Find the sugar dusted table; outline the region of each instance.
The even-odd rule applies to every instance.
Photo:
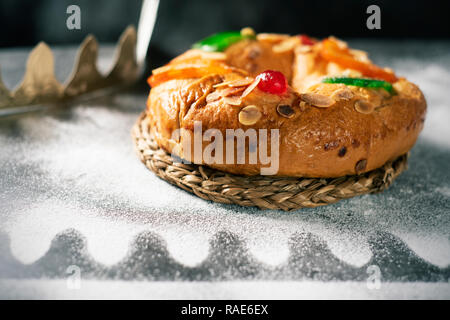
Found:
[[[381,194],[362,196],[324,207],[289,212],[265,211],[206,202],[159,179],[138,161],[130,134],[131,127],[144,107],[147,91],[136,90],[127,91],[66,107],[62,106],[0,118],[0,298],[111,298],[194,299],[396,298],[450,298],[450,104],[448,96],[450,85],[450,42],[434,41],[378,41],[354,40],[349,43],[354,47],[369,50],[374,61],[389,66],[419,85],[425,93],[429,107],[424,130],[411,154],[408,171],[401,175],[387,191]],[[0,64],[4,81],[11,87],[21,79],[27,50],[0,50]],[[75,48],[55,49],[57,76],[63,79],[69,74]],[[101,50],[100,64],[107,68],[111,46]]]

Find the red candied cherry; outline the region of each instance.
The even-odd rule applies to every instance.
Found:
[[[287,85],[288,87],[287,81],[285,77],[282,72],[271,70],[266,70],[258,75],[257,78],[259,81],[257,86],[261,90],[268,93],[275,94],[284,94],[287,90]]]
[[[299,35],[300,40],[303,45],[314,45],[315,42],[309,37],[306,35]]]

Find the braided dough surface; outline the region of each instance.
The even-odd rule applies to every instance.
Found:
[[[236,70],[225,74],[210,74],[199,78],[177,79],[166,81],[152,88],[147,105],[147,115],[153,135],[158,145],[168,152],[198,164],[206,164],[193,158],[193,134],[195,121],[201,121],[203,133],[209,129],[219,129],[223,134],[225,146],[225,129],[268,129],[279,129],[279,169],[276,176],[310,177],[337,177],[364,173],[376,169],[406,153],[411,149],[423,127],[426,110],[426,102],[422,93],[417,86],[402,77],[393,84],[396,94],[390,95],[381,89],[372,89],[319,82],[323,77],[347,74],[353,76],[361,76],[357,71],[342,68],[321,58],[316,45],[307,47],[298,43],[295,38],[283,35],[259,35],[256,40],[245,40],[232,45],[223,53],[203,53],[196,50],[190,50],[173,60],[172,64],[184,60],[219,61]],[[256,87],[243,97],[243,93],[249,85],[232,87],[225,84],[256,77],[255,76],[266,69],[279,70],[286,76],[289,86],[287,93],[280,95],[266,93]],[[208,163],[210,167],[234,174],[245,175],[260,175],[261,169],[268,166],[259,161],[253,164],[221,163]],[[247,125],[240,122],[240,113],[246,106],[256,106],[261,116],[255,124]],[[316,95],[333,98],[332,106],[318,108],[314,103]],[[289,118],[280,114],[280,106],[289,106],[294,112]],[[368,59],[364,52],[353,50],[354,54],[362,60]],[[367,102],[373,108],[367,112],[360,112]],[[204,140],[202,146],[203,150],[211,143]],[[173,134],[176,129],[183,129],[179,136]],[[249,145],[244,151],[249,154]]]

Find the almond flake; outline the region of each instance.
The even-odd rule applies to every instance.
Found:
[[[329,107],[335,103],[333,99],[328,96],[320,94],[314,93],[305,93],[300,95],[302,101],[303,101],[314,106],[322,108],[326,108]]]
[[[346,88],[337,89],[337,90],[333,92],[332,96],[331,94],[332,99],[337,100],[335,101],[344,100],[349,100],[353,98],[353,93],[350,89],[346,87]]]
[[[228,85],[231,87],[239,87],[246,86],[250,85],[253,81],[255,79],[251,78],[246,78],[242,79],[236,80]]]
[[[300,38],[296,37],[292,37],[292,38],[287,39],[276,45],[272,47],[273,52],[277,53],[281,53],[286,52],[293,50],[296,46],[300,44]]]
[[[208,95],[207,94],[206,101],[208,103],[213,102],[219,100],[221,97],[221,95],[219,91],[215,91],[213,92]]]
[[[257,77],[245,90],[242,94],[241,97],[242,98],[246,97],[249,94],[256,88],[260,81],[260,78]]]
[[[224,82],[214,85],[215,88],[224,87],[224,86],[233,87],[239,87],[246,86],[252,83],[253,82],[253,78],[251,78],[247,77],[247,78],[240,79]]]
[[[227,88],[221,91],[220,90],[221,94],[222,97],[226,97],[236,95],[240,93],[245,90],[245,87],[230,87],[232,88]]]
[[[369,101],[363,100],[357,100],[354,105],[355,110],[361,113],[365,114],[369,114],[373,112],[375,108],[375,106],[371,103]]]
[[[254,105],[250,105],[245,107],[240,111],[239,116],[239,122],[244,125],[252,125],[256,123],[261,117],[261,113],[258,108]]]
[[[242,101],[241,101],[240,97],[236,96],[231,96],[233,97],[224,97],[223,100],[225,103],[230,105],[237,106],[241,105]]]
[[[256,35],[256,37],[258,41],[278,42],[282,42],[281,41],[286,39],[289,38],[289,35],[282,34],[268,33],[261,33]]]
[[[308,45],[302,45],[297,47],[296,52],[301,53],[309,53],[313,51],[313,50],[312,46]]]

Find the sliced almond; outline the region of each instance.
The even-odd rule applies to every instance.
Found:
[[[247,88],[243,87],[231,87],[220,91],[222,97],[226,97],[240,94],[242,92]]]
[[[230,88],[226,88],[223,90],[218,90],[211,93],[206,97],[206,102],[209,103],[216,101],[222,98],[233,96],[237,96],[237,98],[241,98],[238,96],[241,92],[245,90],[245,87],[232,87]]]
[[[224,97],[223,100],[225,103],[230,105],[237,106],[241,105],[242,101],[239,96],[233,96],[231,97]]]
[[[246,86],[252,83],[253,82],[253,78],[248,77],[246,78],[240,79],[224,82],[214,85],[215,88],[224,87],[224,86],[233,87],[239,87]]]
[[[363,76],[361,72],[356,70],[350,69],[346,69],[340,74],[344,77],[354,77],[356,78],[361,77]]]
[[[308,53],[313,51],[313,50],[312,46],[308,45],[302,45],[298,47],[297,46],[296,52],[301,53]]]
[[[300,44],[300,38],[298,37],[291,37],[274,46],[272,47],[273,52],[278,53],[288,52],[289,51],[294,50],[295,47]]]
[[[391,97],[391,94],[387,91],[384,89],[380,88],[380,89],[373,90],[383,99],[386,99]]]
[[[246,97],[249,94],[256,88],[260,81],[260,78],[257,77],[245,90],[242,94],[241,97],[242,98]]]
[[[366,100],[357,100],[354,105],[355,110],[361,113],[365,114],[369,114],[373,112],[375,108],[375,107],[373,104]]]
[[[284,34],[266,33],[259,33],[261,34],[257,34],[256,38],[260,41],[277,42],[281,42],[281,41],[286,39],[289,38],[289,35]]]
[[[229,84],[230,87],[238,87],[247,86],[251,84],[254,80],[253,78],[247,77],[247,78],[236,80]]]
[[[342,100],[348,100],[352,99],[354,95],[352,91],[349,88],[345,87],[347,88],[342,88],[338,89],[332,93],[331,98],[337,101]]]
[[[339,64],[332,62],[328,62],[326,66],[326,74],[333,76],[337,76],[341,74],[342,72],[342,68]],[[315,69],[317,65],[316,61],[313,61],[314,69]]]
[[[300,101],[299,105],[300,111],[304,112],[305,111],[307,106],[306,102],[302,101]]]
[[[327,108],[334,104],[336,102],[330,97],[325,95],[314,93],[305,93],[300,95],[301,100],[307,103],[317,107],[323,108]]]
[[[226,60],[227,57],[225,53],[221,52],[206,52],[202,50],[200,50],[201,52],[200,56],[202,59],[219,60]]]
[[[219,83],[212,86],[215,88],[227,87],[229,83],[235,82],[234,81],[233,79],[232,81],[228,81]]]
[[[215,91],[213,92],[208,95],[207,94],[206,101],[208,103],[210,103],[218,100],[222,97],[220,91]]]
[[[253,105],[250,105],[245,107],[240,111],[239,116],[239,122],[244,125],[252,125],[256,123],[261,117],[262,115],[257,106]]]

